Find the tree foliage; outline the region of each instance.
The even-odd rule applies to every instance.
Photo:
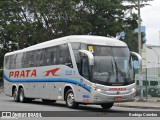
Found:
[[[131,11],[136,8],[135,0],[0,0],[0,52],[1,64],[2,66],[3,57],[6,52],[13,51],[19,49],[52,39],[64,36],[76,34],[78,35],[85,34],[98,35],[102,36],[115,37],[118,32],[124,31],[126,32],[134,30],[137,26],[137,14]],[[130,3],[130,5],[125,5],[124,2]]]

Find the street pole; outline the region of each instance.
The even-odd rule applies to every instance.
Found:
[[[148,99],[148,90],[147,86],[149,86],[149,81],[148,83],[147,76],[148,72],[147,71],[147,67],[146,69],[146,102]]]
[[[142,46],[141,43],[142,45],[141,40],[141,23],[140,10],[140,0],[138,0],[138,49],[140,56],[141,54],[141,50],[142,52],[141,47]],[[139,101],[143,101],[143,87],[142,89],[143,85],[142,86],[143,82],[141,81],[143,81],[142,70],[142,62],[140,62],[139,65],[140,66],[139,69],[139,74],[140,88],[140,96]]]

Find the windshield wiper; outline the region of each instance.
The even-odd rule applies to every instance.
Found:
[[[116,82],[118,82],[118,71],[119,67],[118,69],[116,61],[113,55],[113,60],[115,65],[116,71]],[[112,62],[112,64],[113,64],[113,63]]]
[[[118,77],[118,73],[120,73],[124,79],[124,82],[128,83],[126,82],[128,82],[126,77],[127,77],[124,72],[123,72],[118,68],[115,58],[113,56],[115,65],[116,71],[116,82],[118,82],[119,78]]]

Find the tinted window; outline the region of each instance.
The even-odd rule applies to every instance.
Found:
[[[33,67],[34,65],[34,51],[28,51],[30,52],[26,52],[25,66],[26,67]]]
[[[97,56],[112,56],[112,54],[111,47],[106,47],[98,46],[94,46],[94,55]]]
[[[5,59],[4,64],[5,68],[9,69],[9,56],[5,56]]]
[[[40,66],[55,65],[62,64],[66,65],[70,67],[72,67],[71,57],[70,54],[68,44],[62,44],[64,45],[55,46],[43,49],[42,49],[31,51],[26,52],[9,56],[5,57],[5,65],[7,69],[8,65],[10,69],[21,68],[36,67]],[[9,58],[10,60],[10,65],[9,62]]]
[[[19,53],[18,55],[17,53],[16,62],[16,69],[17,69],[22,67],[21,62],[22,64],[22,59],[23,53]]]
[[[35,63],[34,61],[35,66],[41,66],[45,65],[45,49],[39,49],[41,50],[36,50],[34,59]]]
[[[59,48],[59,64],[71,64],[71,59],[69,49],[67,44],[62,44],[64,45],[60,45]]]
[[[89,69],[88,60],[89,59],[85,58],[83,59],[82,60],[82,75],[86,78],[88,79],[89,77]]]
[[[62,45],[50,47],[51,48],[46,48],[45,51],[45,65],[56,65],[60,64],[69,66],[70,68],[72,65],[71,58],[69,50],[68,44],[62,44]]]
[[[54,65],[58,64],[58,47],[57,46],[53,46],[55,47],[46,48],[45,53],[45,64],[48,65]]]
[[[15,69],[16,67],[16,59],[17,55],[15,54],[16,55],[11,55],[10,58],[10,63],[9,68],[11,69]]]
[[[26,52],[24,52],[22,58],[22,68],[25,68],[27,63],[25,62],[27,62],[26,59]]]

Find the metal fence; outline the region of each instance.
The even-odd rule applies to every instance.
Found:
[[[144,99],[149,100],[147,99],[151,99],[160,98],[160,69],[158,68],[143,68],[143,88],[142,86],[143,91],[143,95]],[[136,95],[139,96],[140,94],[140,90],[139,77],[137,73],[135,77],[136,81]]]

